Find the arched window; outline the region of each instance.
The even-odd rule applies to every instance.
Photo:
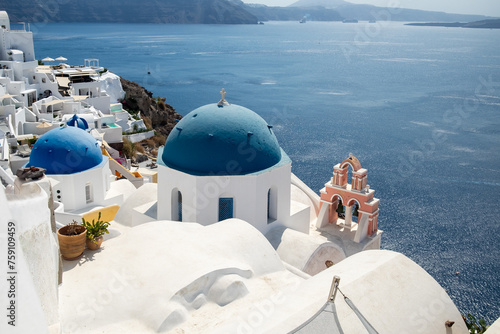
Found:
[[[271,189],[269,189],[267,195],[267,216],[268,222],[269,224],[270,212],[270,203]]]
[[[182,223],[182,193],[176,188],[175,187],[172,191],[171,198],[171,219],[174,221],[181,221]]]
[[[219,217],[218,221],[221,221],[227,219],[233,218],[233,198],[219,198]]]
[[[359,214],[358,209],[359,211],[360,206],[359,202],[355,199],[350,199],[345,207],[345,222],[346,226],[352,226],[353,223],[358,223],[358,218]]]
[[[182,222],[183,221],[182,214],[182,194],[179,190],[178,192],[178,196],[177,200],[178,202],[178,221]]]
[[[267,219],[268,225],[276,220],[277,220],[277,209],[278,205],[277,200],[277,188],[274,186],[268,190],[267,197]]]

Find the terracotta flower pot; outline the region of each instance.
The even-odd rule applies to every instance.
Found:
[[[58,238],[60,251],[63,258],[67,260],[75,260],[79,258],[82,254],[85,248],[86,232],[86,227],[79,225],[76,227],[79,234],[75,235],[67,235],[69,226],[64,226],[57,230],[57,236]]]
[[[97,237],[94,241],[87,238],[86,241],[87,248],[90,250],[95,250],[99,249],[103,241],[103,237],[101,236],[99,237]]]

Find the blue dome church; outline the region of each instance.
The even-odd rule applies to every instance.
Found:
[[[190,112],[176,125],[168,137],[164,147],[160,149],[158,156],[158,220],[169,220],[195,222],[206,225],[231,218],[239,218],[246,221],[265,234],[273,225],[280,224],[307,232],[309,227],[309,219],[304,219],[302,224],[297,223],[298,218],[290,214],[291,178],[291,160],[281,148],[270,124],[253,111],[241,106],[229,104],[225,99],[224,89],[221,100],[217,103],[205,105]]]
[[[86,130],[89,128],[88,123],[85,119],[80,117],[75,114],[71,119],[66,122],[67,125],[70,126],[77,127],[81,129]]]
[[[102,163],[103,159],[102,151],[97,142],[90,134],[77,127],[70,126],[66,127],[61,127],[50,131],[41,136],[34,145],[29,160],[28,166],[32,166],[41,167],[47,169],[46,174],[72,174],[81,172],[95,167]]]
[[[97,206],[106,206],[112,199],[106,196],[110,186],[110,173],[108,157],[103,156],[100,145],[93,136],[79,127],[66,126],[49,131],[40,137],[34,145],[28,162],[26,166],[41,167],[46,169],[46,175],[52,185],[54,200],[60,203],[62,211],[67,212]]]

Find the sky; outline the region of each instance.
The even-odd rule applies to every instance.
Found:
[[[469,14],[477,14],[491,16],[500,17],[500,0],[345,0],[349,2],[361,4],[370,4],[383,7],[392,6],[393,3],[399,2],[401,8],[408,8],[435,11],[442,11],[450,13]],[[242,0],[247,3],[258,3],[265,4],[269,6],[286,6],[298,1],[296,0]]]

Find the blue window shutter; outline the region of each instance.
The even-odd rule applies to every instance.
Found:
[[[183,221],[182,216],[182,195],[180,191],[178,193],[178,221],[182,222]]]
[[[227,219],[233,218],[233,198],[219,198],[219,221],[221,221]]]

